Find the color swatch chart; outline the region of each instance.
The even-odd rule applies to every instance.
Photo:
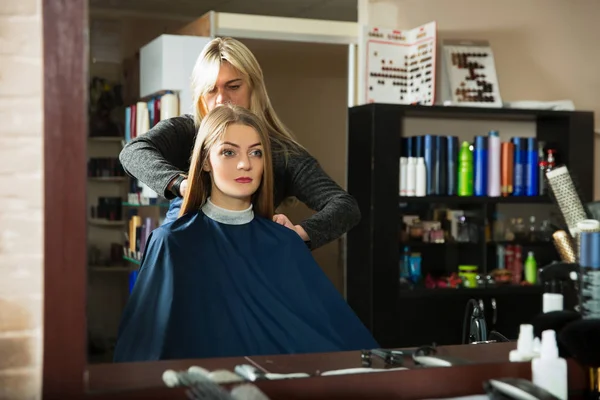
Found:
[[[502,107],[493,53],[491,47],[485,42],[464,42],[444,41],[443,46],[444,67],[451,91],[451,100],[454,105],[490,107]]]
[[[435,94],[436,38],[437,25],[435,21],[410,30],[399,30],[365,27],[362,33],[362,43],[366,53],[366,78],[361,84],[365,84],[365,103],[375,103],[434,105]]]

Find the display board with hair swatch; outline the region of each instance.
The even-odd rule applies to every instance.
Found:
[[[453,105],[475,107],[503,107],[501,99],[493,52],[487,41],[445,40],[442,43],[442,75],[441,94],[442,102],[450,101]]]
[[[410,30],[398,30],[373,27],[364,27],[360,38],[364,51],[364,75],[360,84],[364,86],[364,97],[360,102],[369,103],[375,103],[433,105],[435,97],[435,78],[437,26],[436,22],[431,22]]]

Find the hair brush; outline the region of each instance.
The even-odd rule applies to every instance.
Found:
[[[559,337],[561,342],[576,361],[588,370],[588,392],[589,398],[593,398],[598,399],[600,395],[600,382],[599,378],[600,366],[600,319],[581,319],[567,325],[561,332]]]
[[[546,178],[548,183],[550,195],[558,207],[572,237],[576,238],[578,232],[577,223],[581,221],[589,218],[588,213],[581,200],[580,194],[576,184],[567,167],[563,165],[546,172]]]

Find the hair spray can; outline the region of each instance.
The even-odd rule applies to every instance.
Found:
[[[491,197],[500,197],[500,179],[501,157],[501,145],[498,131],[493,130],[488,133],[488,187],[487,194]]]
[[[527,154],[525,177],[526,196],[537,196],[539,188],[538,178],[539,170],[537,141],[536,138],[527,138],[527,144],[526,148]]]
[[[484,136],[476,136],[473,153],[474,167],[474,196],[487,196],[488,160],[488,138]]]

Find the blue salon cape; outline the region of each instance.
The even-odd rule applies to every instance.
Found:
[[[148,241],[138,278],[122,316],[114,358],[115,362],[127,362],[172,359],[226,357],[343,351],[378,348],[378,344],[315,261],[302,239],[292,230],[257,215],[248,224],[234,225],[219,223],[199,211],[184,216],[153,231]]]

